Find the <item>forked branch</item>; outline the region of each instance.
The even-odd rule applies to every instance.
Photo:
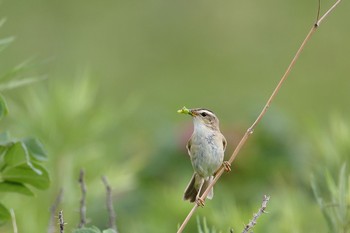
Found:
[[[235,159],[241,149],[251,134],[253,133],[256,126],[261,120],[267,111],[275,97],[278,93],[282,85],[288,76],[290,72],[294,66],[299,56],[303,50],[306,44],[325,18],[328,16],[341,1],[342,0],[337,0],[334,5],[329,8],[321,17],[317,16],[317,20],[316,21],[310,30],[302,43],[293,58],[285,72],[269,98],[266,103],[264,107],[257,118],[254,122],[248,129],[238,144],[233,153],[228,161],[231,165]],[[210,190],[220,178],[224,171],[224,167],[221,167],[216,174],[215,178],[207,188],[201,197],[202,200],[205,200]],[[191,210],[187,216],[178,230],[177,233],[181,233],[184,229],[190,219],[198,207],[198,204],[196,203]]]

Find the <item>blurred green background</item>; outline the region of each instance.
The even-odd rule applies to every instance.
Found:
[[[0,3],[0,17],[8,19],[0,32],[1,37],[15,36],[15,42],[0,54],[1,73],[5,73],[24,61],[30,61],[17,78],[48,77],[43,81],[2,92],[8,102],[10,113],[0,126],[19,138],[29,135],[39,138],[45,146],[49,154],[48,168],[52,182],[50,190],[36,192],[36,198],[9,194],[2,202],[15,210],[19,232],[33,233],[46,231],[49,219],[49,209],[60,188],[64,188],[63,208],[68,233],[78,225],[80,192],[77,180],[80,168],[85,170],[88,190],[87,215],[91,224],[104,229],[107,225],[107,212],[104,206],[105,192],[100,176],[107,175],[113,189],[119,232],[174,232],[193,206],[181,200],[182,194],[193,172],[184,146],[192,131],[191,118],[175,113],[181,106],[210,108],[220,117],[222,130],[228,141],[227,157],[231,154],[238,141],[257,116],[315,19],[317,11],[317,1],[211,1],[207,0],[181,1],[154,0],[150,1],[128,0],[83,1],[5,0]],[[231,173],[223,176],[215,188],[215,198],[195,214],[219,231],[226,232],[232,227],[239,232],[259,207],[264,194],[272,196],[267,209],[270,214],[262,216],[256,227],[255,232],[328,232],[327,225],[312,192],[310,182],[312,174],[320,185],[324,185],[322,173],[327,169],[336,179],[341,164],[348,163],[350,139],[349,105],[350,91],[349,73],[350,35],[348,24],[349,2],[345,1],[323,23],[306,48],[267,114],[235,161]],[[185,232],[197,232],[196,218],[192,218]],[[0,227],[0,232],[12,232],[11,224]],[[323,12],[334,2],[322,1]]]

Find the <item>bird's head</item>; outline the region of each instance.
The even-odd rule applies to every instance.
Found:
[[[183,109],[178,110],[178,114],[179,113],[187,114],[192,116],[195,127],[198,126],[202,127],[203,126],[213,130],[219,130],[219,120],[215,114],[210,110],[203,108],[198,108],[188,109],[185,107],[181,108]]]

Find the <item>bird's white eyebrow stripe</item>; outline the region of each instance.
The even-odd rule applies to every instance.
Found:
[[[210,113],[214,114],[214,112],[208,109],[204,108],[195,108],[192,110],[197,111],[206,111]]]
[[[211,111],[207,109],[201,109],[198,111],[203,112],[204,112],[208,114],[209,115],[213,115],[215,114]]]

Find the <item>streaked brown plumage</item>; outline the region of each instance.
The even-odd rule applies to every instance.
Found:
[[[192,178],[187,187],[184,194],[184,200],[189,200],[190,202],[194,202],[198,200],[206,189],[208,185],[212,182],[214,173],[218,170],[223,163],[224,153],[226,146],[226,140],[220,131],[219,126],[219,121],[213,112],[207,109],[199,108],[194,109],[189,109],[185,112],[192,116],[194,125],[194,130],[192,135],[187,144],[187,148],[192,164],[194,171]],[[211,189],[207,197],[209,199],[213,199],[213,189]],[[202,202],[205,200],[199,200]]]

